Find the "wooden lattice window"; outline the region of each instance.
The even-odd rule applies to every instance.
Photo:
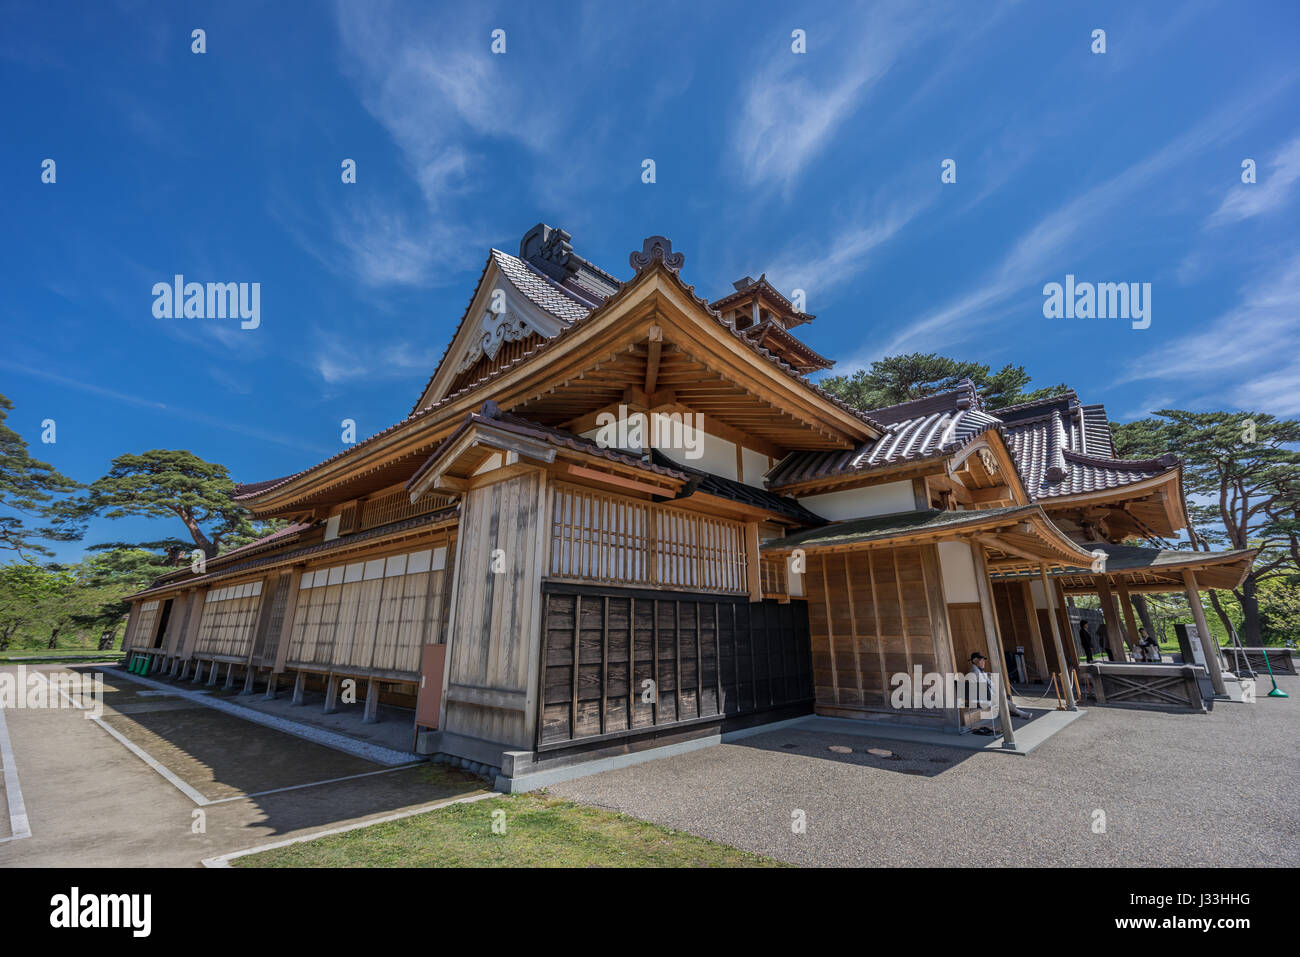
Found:
[[[262,581],[254,581],[211,590],[206,594],[195,647],[196,654],[224,657],[246,658],[250,651],[262,598]]]
[[[368,500],[361,506],[361,515],[360,530],[365,530],[425,514],[446,507],[452,503],[452,498],[444,495],[424,495],[413,504],[408,493],[404,489]]]
[[[744,524],[578,487],[556,485],[554,497],[549,573],[552,578],[615,584],[633,584],[708,592],[745,593],[747,583]]]

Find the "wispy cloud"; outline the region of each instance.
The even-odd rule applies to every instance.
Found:
[[[1163,147],[1109,179],[1067,201],[1032,226],[1013,244],[997,267],[974,288],[963,293],[909,325],[874,352],[879,355],[905,352],[937,337],[969,337],[1005,310],[1011,297],[1031,286],[1038,286],[1066,252],[1077,259],[1109,237],[1116,209],[1158,182],[1165,181],[1170,170],[1223,141],[1247,123],[1248,113],[1237,105],[1221,109]]]
[[[1266,166],[1257,170],[1257,182],[1252,184],[1237,182],[1207,221],[1207,227],[1214,227],[1237,222],[1281,209],[1286,204],[1295,185],[1300,178],[1300,135],[1288,142],[1271,157]]]
[[[437,347],[421,346],[411,342],[395,342],[383,344],[368,344],[359,342],[352,338],[345,339],[318,332],[315,337],[318,347],[310,360],[312,367],[324,382],[331,385],[357,380],[371,380],[409,376],[414,373],[428,374],[434,369],[443,351],[441,343]]]
[[[129,393],[102,387],[81,379],[63,376],[33,367],[0,360],[0,367],[10,372],[30,376],[51,382],[63,388],[71,389],[120,403],[151,410],[164,415],[227,431],[263,442],[272,443],[316,454],[327,454],[331,451],[318,445],[304,442],[295,437],[263,430],[248,428],[229,418],[172,405]]]
[[[911,221],[929,204],[929,200],[919,200],[908,204],[894,203],[879,215],[869,218],[870,225],[861,225],[860,220],[828,236],[823,231],[818,233],[818,240],[794,242],[772,258],[776,264],[767,273],[775,287],[787,293],[796,288],[804,289],[811,298],[824,300],[835,288],[858,278],[867,267],[872,253],[891,239]]]
[[[936,29],[944,18],[899,5],[876,5],[861,24],[808,30],[809,53],[799,55],[787,49],[768,60],[768,65],[754,76],[747,87],[731,136],[731,149],[743,183],[748,186],[775,185],[787,190],[808,165],[830,145],[837,131],[863,103],[873,86],[903,57]]]
[[[1194,334],[1173,339],[1131,361],[1119,383],[1147,380],[1177,380],[1200,383],[1215,390],[1203,400],[1221,406],[1225,401],[1244,409],[1260,409],[1285,416],[1300,413],[1300,266],[1300,253],[1295,253],[1277,266],[1258,275],[1240,290],[1239,302]]]
[[[484,187],[475,179],[475,170],[484,168],[474,143],[512,141],[536,153],[553,151],[567,123],[567,108],[561,98],[550,98],[544,110],[512,89],[511,70],[518,57],[493,56],[489,50],[491,24],[477,13],[461,20],[418,4],[395,2],[360,5],[340,0],[335,7],[344,71],[353,83],[360,103],[393,140],[404,166],[424,201],[422,210],[389,195],[382,199],[372,194],[329,208],[325,242],[316,226],[288,227],[310,253],[329,265],[346,267],[368,286],[425,285],[437,282],[440,264],[450,273],[469,264],[445,262],[445,251],[482,247],[481,238],[455,202]]]

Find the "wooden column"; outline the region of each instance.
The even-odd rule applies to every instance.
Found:
[[[1123,662],[1128,661],[1125,653],[1120,624],[1115,610],[1114,597],[1107,578],[1101,575],[1092,577],[1099,597],[1107,629],[1107,638],[1114,661]]]
[[[1050,675],[1050,670],[1047,665],[1044,642],[1032,595],[1031,582],[1027,579],[1020,582],[1022,596],[1025,606],[1031,639],[1030,646],[1038,674],[1045,678]],[[1008,586],[1014,589],[1015,585],[1012,583]]]
[[[1199,590],[1193,570],[1187,569],[1182,572],[1187,597],[1192,613],[1206,661],[1207,668],[1215,694],[1227,696],[1218,656],[1218,650],[1209,630],[1199,595]]]
[[[1129,637],[1130,650],[1135,652],[1139,642],[1138,631],[1133,607],[1127,586],[1122,582],[1116,582],[1116,589]]]
[[[1047,606],[1049,624],[1058,660],[1062,669],[1060,677],[1069,710],[1077,712],[1078,706],[1074,694],[1073,686],[1069,672],[1070,662],[1065,654],[1057,612],[1054,603],[1052,583],[1048,579],[1046,563],[1040,566],[1040,578],[1045,595]]]
[[[1006,664],[1001,642],[996,628],[987,561],[983,546],[973,541],[971,545],[976,562],[976,583],[991,668],[998,675],[997,702],[999,710],[999,719],[1003,735],[1003,747],[1010,749],[1015,749],[1015,738],[1006,691]]]
[[[746,522],[745,527],[745,550],[747,577],[747,584],[750,602],[759,602],[763,601],[760,558],[759,523],[755,522]]]
[[[1069,608],[1063,586],[1059,580],[1054,583],[1056,602],[1056,613],[1062,629],[1061,633],[1069,666],[1076,669],[1079,664],[1072,624],[1069,615]]]

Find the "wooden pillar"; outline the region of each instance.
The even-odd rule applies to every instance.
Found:
[[[335,674],[331,673],[327,677],[324,703],[322,709],[324,714],[332,714],[337,712],[338,678]]]
[[[1009,704],[1006,693],[1006,663],[1000,638],[996,628],[987,561],[983,546],[973,541],[971,545],[976,562],[976,581],[991,669],[998,675],[997,686],[997,701],[1004,748],[1014,749],[1016,745]]]
[[[1213,689],[1216,695],[1226,695],[1226,690],[1219,661],[1218,650],[1209,630],[1199,595],[1199,590],[1193,570],[1187,569],[1182,572],[1188,602],[1191,608],[1206,662]]]
[[[278,681],[279,676],[276,672],[272,671],[268,676],[266,685],[266,689],[263,697],[267,700],[272,700],[276,698]]]
[[[223,685],[223,690],[227,690],[233,687],[234,682],[233,669],[233,663],[227,663],[226,679]]]
[[[254,692],[255,668],[251,663],[245,665],[245,680],[243,688],[241,692],[242,695],[249,695]]]
[[[1128,588],[1123,582],[1116,582],[1116,592],[1118,596],[1129,638],[1130,651],[1136,652],[1139,642],[1138,630]]]
[[[1056,607],[1054,607],[1053,589],[1048,577],[1046,564],[1041,564],[1040,569],[1040,578],[1045,595],[1047,606],[1049,624],[1058,660],[1062,669],[1060,677],[1069,711],[1077,711],[1078,707],[1074,692],[1070,674],[1070,661],[1065,654]]]
[[[292,700],[292,705],[300,705],[304,704],[305,673],[299,670],[296,674]]]
[[[1079,663],[1072,623],[1070,618],[1068,600],[1062,584],[1058,579],[1054,584],[1056,599],[1056,609],[1069,667],[1077,669]]]
[[[1030,634],[1030,648],[1038,674],[1046,680],[1050,673],[1047,663],[1043,638],[1033,599],[1030,580],[1026,579],[1020,582],[1022,596],[1025,607]],[[1007,587],[1014,588],[1014,582]]]
[[[1106,576],[1101,575],[1092,577],[1099,597],[1107,629],[1107,638],[1111,653],[1115,661],[1120,662],[1128,661],[1125,652],[1120,623],[1116,614],[1113,594]]]
[[[373,677],[368,680],[366,699],[363,716],[363,723],[374,723],[378,721],[379,690],[379,684]]]
[[[750,602],[759,602],[763,600],[760,559],[759,523],[755,522],[747,522],[745,528],[747,583]]]

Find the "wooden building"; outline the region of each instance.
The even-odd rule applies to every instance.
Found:
[[[794,337],[810,319],[761,277],[711,305],[680,278],[683,256],[657,235],[630,256],[631,278],[619,280],[574,253],[568,233],[539,224],[524,236],[517,256],[494,249],[441,361],[406,419],[299,473],[238,487],[235,498],[258,517],[290,520],[280,532],[209,561],[202,575],[178,570],[134,598],[126,643],[177,678],[316,699],[332,710],[343,678],[363,683],[369,721],[381,702],[412,708],[426,748],[479,762],[510,775],[810,712],[934,724],[958,731],[974,719],[964,708],[894,708],[890,682],[901,672],[962,673],[974,648],[1002,667],[1004,646],[1023,645],[1033,676],[1043,680],[1075,663],[1063,598],[1070,592],[1225,587],[1243,576],[1254,554],[1160,553],[1132,544],[1146,535],[1172,535],[1187,524],[1177,460],[1117,460],[1103,410],[1068,395],[991,413],[971,386],[868,413],[846,406],[807,378],[832,364]]]

